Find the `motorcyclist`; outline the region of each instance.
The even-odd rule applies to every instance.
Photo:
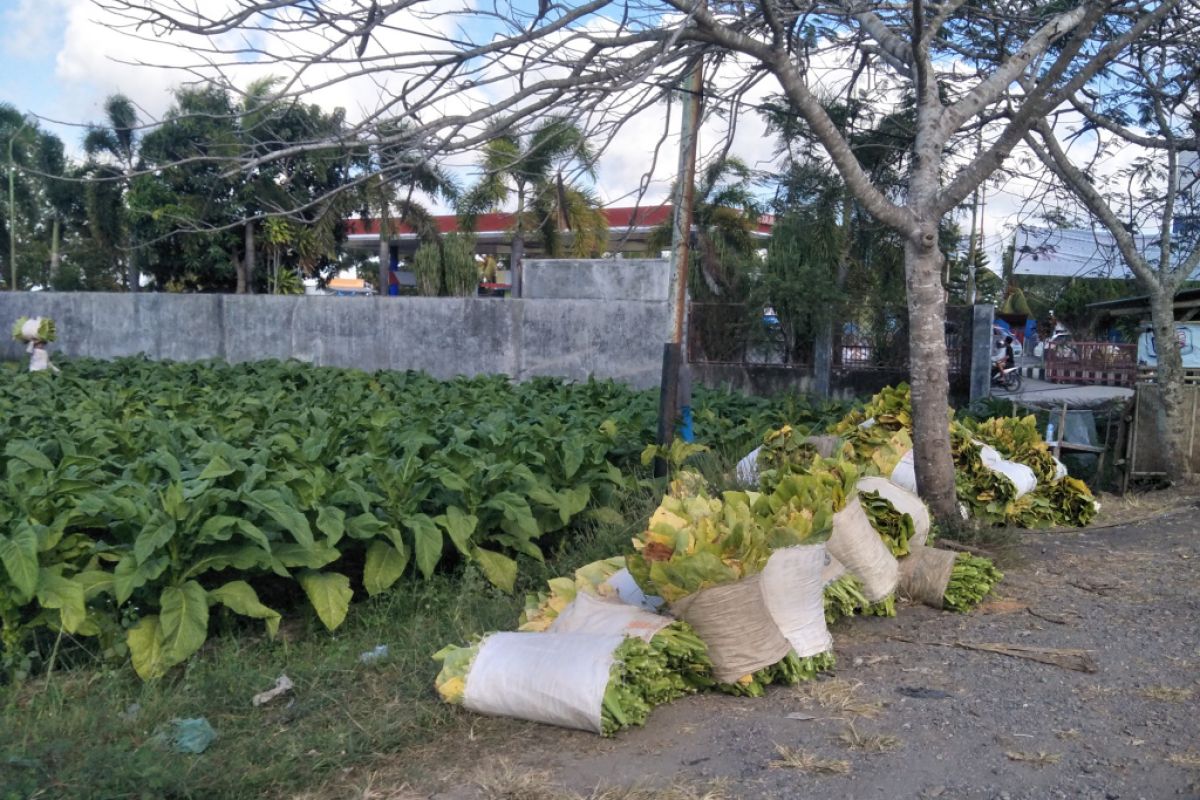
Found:
[[[1013,336],[1006,336],[1003,342],[1002,348],[997,346],[993,353],[993,369],[992,376],[994,379],[1000,377],[1005,369],[1012,368],[1015,364],[1014,350],[1012,346]]]

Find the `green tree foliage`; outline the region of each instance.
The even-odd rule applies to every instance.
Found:
[[[478,214],[502,207],[515,194],[516,206],[512,248],[514,266],[524,256],[526,237],[540,237],[544,248],[551,255],[570,253],[577,256],[599,255],[607,244],[607,227],[596,196],[585,188],[565,181],[563,174],[574,166],[593,179],[595,157],[581,129],[564,119],[551,117],[525,136],[506,134],[492,139],[485,147],[481,167],[484,175],[468,190],[459,203],[460,229],[474,232]],[[571,246],[567,248],[563,229],[573,233]]]
[[[425,296],[438,296],[442,291],[443,286],[442,277],[441,252],[437,244],[427,243],[420,246],[415,253],[413,258],[412,267],[417,286],[418,294]]]
[[[441,267],[445,292],[451,296],[473,296],[477,293],[479,285],[479,269],[475,259],[475,244],[474,237],[463,234],[452,234],[445,237],[441,252]]]

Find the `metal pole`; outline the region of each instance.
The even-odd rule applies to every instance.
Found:
[[[679,367],[686,355],[682,352],[690,254],[690,238],[695,188],[696,157],[703,85],[702,60],[698,59],[693,67],[683,95],[679,158],[675,196],[673,200],[673,232],[670,265],[670,324],[664,350],[660,391],[658,443],[669,446],[673,438],[676,413]],[[660,478],[667,474],[667,463],[660,458],[655,461],[655,475]]]

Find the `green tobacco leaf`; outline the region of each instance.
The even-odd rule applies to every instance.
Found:
[[[5,448],[5,455],[9,457],[23,462],[35,468],[48,472],[54,469],[53,463],[42,453],[38,449],[27,442],[19,441],[10,441]]]
[[[12,583],[19,593],[18,602],[23,604],[33,597],[38,581],[38,560],[37,556],[38,540],[36,533],[27,523],[22,523],[9,538],[0,534],[0,559]]]
[[[298,579],[318,616],[329,630],[335,630],[344,620],[353,594],[347,577],[338,573],[303,572]]]
[[[346,532],[346,514],[341,508],[323,506],[319,508],[316,524],[317,529],[326,535],[328,544],[336,545]]]
[[[353,538],[363,540],[369,540],[386,533],[389,526],[371,513],[364,513],[345,519],[345,528],[346,534]]]
[[[513,592],[518,566],[516,561],[502,554],[480,548],[475,548],[473,555],[487,579],[496,586],[509,593]]]
[[[369,595],[373,596],[391,587],[403,574],[408,562],[407,555],[389,544],[381,541],[373,541],[368,549],[363,570],[363,584]]]
[[[146,524],[138,535],[134,544],[134,556],[139,564],[145,562],[172,539],[176,532],[176,521],[170,518],[157,515]]]
[[[210,460],[208,464],[198,477],[201,480],[212,480],[232,474],[235,470],[218,454]]]
[[[264,489],[251,492],[247,498],[247,502],[261,509],[292,535],[295,541],[302,546],[311,547],[315,541],[307,518],[295,508],[286,502],[282,494],[277,490]]]
[[[233,568],[244,571],[256,568],[263,569],[273,569],[279,562],[272,554],[258,547],[244,545],[236,546],[210,549],[204,557],[193,562],[183,577],[188,578],[196,577],[210,571]],[[281,565],[274,571],[282,577],[290,577],[285,568]]]
[[[443,541],[442,533],[432,519],[425,515],[414,515],[404,519],[405,526],[412,532],[414,540],[414,548],[416,564],[424,577],[429,579],[441,557]]]
[[[144,682],[162,677],[170,665],[165,662],[162,634],[158,615],[148,615],[140,619],[136,625],[127,631],[126,641],[135,671]]]
[[[277,562],[288,568],[297,568],[318,569],[340,558],[340,552],[335,548],[323,543],[315,543],[310,547],[305,547],[294,543],[274,544],[271,554]]]
[[[76,633],[87,617],[84,587],[81,583],[62,577],[58,572],[50,569],[43,569],[40,573],[36,594],[39,603],[45,608],[59,609],[62,628],[68,633]]]
[[[174,520],[182,520],[187,516],[188,506],[184,496],[183,486],[179,481],[172,481],[161,495],[163,509]]]
[[[451,540],[460,553],[469,556],[471,551],[470,544],[471,538],[478,526],[478,519],[473,515],[466,513],[456,506],[450,506],[443,515],[434,518],[435,522],[445,529]]]
[[[115,593],[115,579],[112,573],[101,570],[87,570],[74,576],[73,580],[79,583],[83,588],[85,599],[92,599],[102,593]]]
[[[585,454],[584,448],[577,439],[568,439],[563,444],[564,449],[563,454],[563,461],[565,477],[570,480],[576,473],[584,460]]]
[[[277,634],[281,619],[280,613],[262,604],[253,588],[246,581],[236,580],[208,592],[208,601],[222,604],[235,613],[252,618],[264,620],[269,638],[274,638]]]
[[[521,537],[527,540],[538,538],[541,532],[529,506],[525,499],[511,492],[502,492],[495,495],[485,504],[502,512],[505,522],[504,528],[510,533]]]
[[[160,621],[163,645],[163,658],[171,665],[184,661],[202,646],[207,637],[208,615],[207,593],[197,581],[188,581],[182,585],[168,587],[163,590],[160,597]]]

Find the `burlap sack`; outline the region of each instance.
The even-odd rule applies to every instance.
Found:
[[[911,550],[909,555],[900,561],[900,573],[899,594],[908,599],[914,600],[938,609],[942,608],[944,595],[952,574],[957,555],[952,551],[915,545]]]
[[[928,509],[919,496],[883,477],[866,477],[859,480],[856,487],[860,493],[875,492],[892,504],[895,509],[903,514],[907,514],[913,519],[914,532],[910,541],[910,545],[922,545],[927,541],[931,526],[931,519]]]
[[[826,545],[831,556],[839,561],[863,584],[864,594],[871,603],[882,600],[894,592],[899,578],[898,564],[888,547],[877,534],[856,497],[849,500],[843,510],[834,515],[833,532]]]
[[[760,575],[753,575],[738,582],[702,590],[671,604],[671,612],[689,624],[705,643],[714,666],[713,675],[719,682],[730,683],[779,661],[787,655],[792,647],[771,617],[763,598]]]

